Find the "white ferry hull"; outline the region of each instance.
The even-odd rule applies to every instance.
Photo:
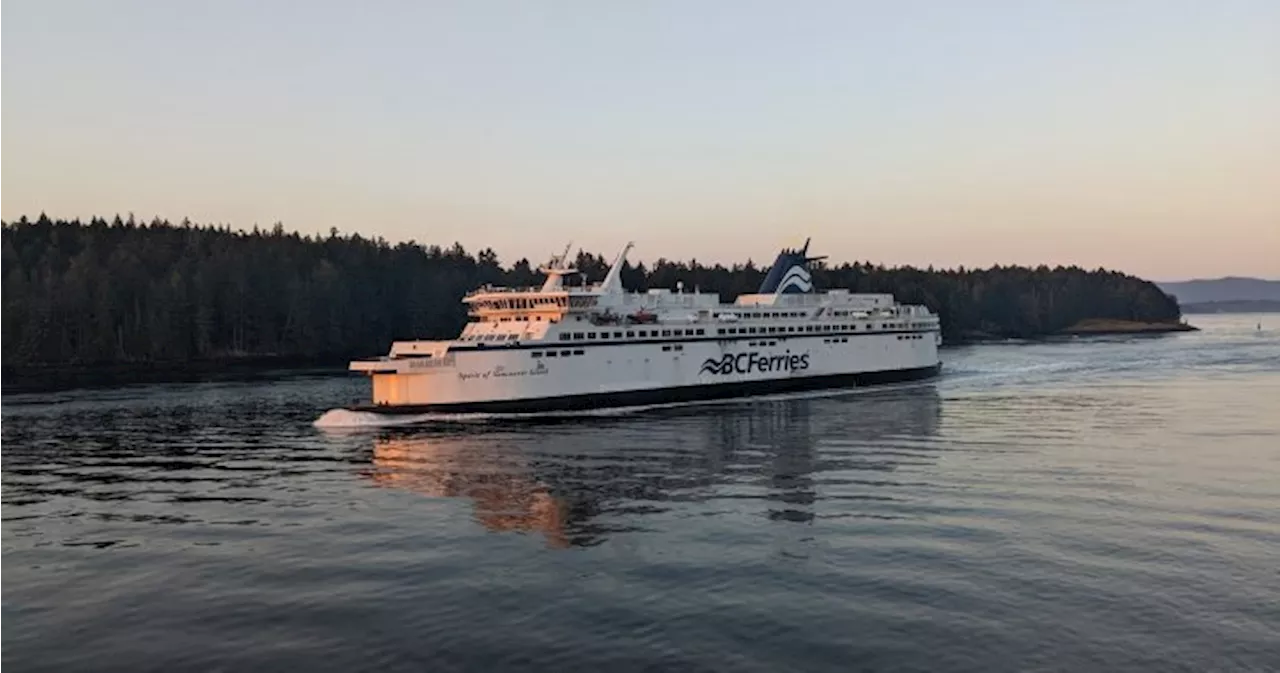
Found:
[[[940,372],[936,330],[747,338],[577,344],[568,342],[533,345],[451,348],[447,357],[431,359],[404,358],[371,364],[365,370],[373,379],[373,404],[355,409],[389,414],[460,413],[530,413],[676,403],[901,382],[932,378]]]

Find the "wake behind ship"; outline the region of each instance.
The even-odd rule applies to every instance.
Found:
[[[566,264],[568,249],[539,270],[547,276],[541,288],[482,288],[464,297],[472,320],[456,339],[441,341],[402,341],[393,343],[388,356],[351,362],[350,369],[370,375],[373,385],[372,404],[354,409],[382,413],[529,413],[671,403],[900,382],[934,377],[939,371],[940,320],[924,306],[897,304],[891,294],[854,294],[845,290],[815,291],[808,265],[822,258],[807,257],[808,241],[801,250],[782,250],[757,293],[739,296],[732,304],[721,303],[717,294],[656,289],[641,293],[624,291],[619,276],[631,243],[620,252],[602,283],[567,287],[563,278],[578,272]]]

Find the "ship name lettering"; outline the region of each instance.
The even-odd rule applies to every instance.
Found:
[[[747,374],[755,372],[790,372],[807,370],[810,365],[808,353],[794,354],[789,351],[783,354],[763,355],[756,351],[734,354],[729,352],[718,358],[707,358],[702,365],[699,373],[720,375],[739,374]]]

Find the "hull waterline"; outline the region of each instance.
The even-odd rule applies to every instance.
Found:
[[[554,396],[511,400],[495,400],[449,404],[363,405],[348,407],[349,411],[392,415],[458,414],[521,414],[591,410],[686,403],[833,389],[866,387],[926,380],[937,377],[942,369],[937,365],[909,369],[858,373],[851,373],[766,380],[717,383],[605,393]]]

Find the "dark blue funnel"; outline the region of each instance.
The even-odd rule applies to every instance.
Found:
[[[804,247],[798,250],[784,249],[780,252],[758,291],[759,294],[782,294],[811,293],[815,291],[808,267],[808,263],[824,259],[824,257],[806,257],[810,239],[806,239]]]

